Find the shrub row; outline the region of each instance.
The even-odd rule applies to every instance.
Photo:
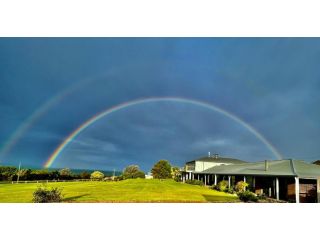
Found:
[[[186,180],[185,183],[195,185],[203,186],[204,184],[202,181],[198,180],[194,180],[188,179],[190,180]]]
[[[244,202],[257,202],[258,200],[258,199],[257,195],[252,192],[248,191],[244,191],[242,192],[238,192],[237,194],[240,200]]]

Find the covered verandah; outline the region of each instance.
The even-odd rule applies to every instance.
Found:
[[[202,172],[185,172],[182,176],[182,180],[193,179],[200,180],[206,185],[217,185],[220,181],[224,180],[228,181],[229,188],[234,187],[238,181],[243,181],[249,183],[248,190],[255,192],[255,193],[280,200],[299,203],[300,202],[320,202],[320,167],[309,164],[302,161],[284,160],[277,160],[273,161],[254,163],[249,163],[224,166],[219,166],[211,168]]]

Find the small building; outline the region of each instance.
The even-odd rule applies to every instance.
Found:
[[[222,180],[227,180],[229,187],[234,186],[239,181],[244,181],[250,184],[249,185],[248,189],[258,194],[264,194],[279,200],[283,200],[291,202],[320,202],[320,166],[304,162],[303,160],[290,160],[277,160],[248,163],[249,162],[244,162],[236,164],[221,164],[199,171],[195,167],[195,171],[189,172],[184,172],[182,180],[185,180],[187,175],[191,179],[195,179],[202,180],[207,185],[215,185]]]
[[[152,173],[151,172],[147,172],[149,173],[145,174],[145,179],[153,179]]]

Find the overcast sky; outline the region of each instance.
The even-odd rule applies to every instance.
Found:
[[[258,131],[285,158],[303,159],[309,162],[320,158],[320,93],[320,39],[266,38],[214,38],[210,39],[184,38],[177,39],[173,38],[109,39],[55,38],[49,39],[22,38],[18,39],[2,38],[0,44],[0,140],[1,151],[0,165],[16,165],[21,161],[22,165],[40,167],[67,136],[88,119],[100,112],[119,104],[139,99],[154,97],[177,97],[196,100],[212,104],[238,117]],[[219,112],[188,103],[174,102],[154,102],[132,106],[110,114],[91,125],[78,135],[58,156],[52,167],[60,167],[121,170],[129,164],[137,164],[145,171],[149,171],[153,164],[160,159],[167,159],[174,165],[182,166],[186,161],[206,155],[210,152],[247,161],[255,161],[278,158],[269,148],[244,126]]]

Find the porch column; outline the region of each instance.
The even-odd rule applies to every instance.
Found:
[[[279,200],[279,179],[277,176],[276,181],[276,199]]]
[[[200,174],[198,174],[198,180],[200,180]]]
[[[217,175],[215,173],[214,177],[215,176],[214,184],[217,185]]]
[[[299,203],[300,201],[300,190],[299,181],[299,177],[295,177],[295,191],[296,203]]]
[[[191,173],[191,179],[194,180],[194,175],[195,174]]]
[[[191,181],[191,172],[189,172],[188,180],[189,178]]]
[[[317,202],[320,203],[320,178],[317,178]]]
[[[243,182],[247,183],[246,182],[246,176],[244,176],[244,178]],[[244,191],[246,191],[246,187],[244,187]]]
[[[184,174],[183,172],[182,177],[183,182],[185,182],[185,172]]]
[[[207,177],[208,176],[204,175],[204,181],[205,187],[207,184]]]
[[[230,190],[231,184],[231,176],[228,176],[228,187]]]
[[[253,188],[255,191],[256,180],[254,175],[253,178]]]

